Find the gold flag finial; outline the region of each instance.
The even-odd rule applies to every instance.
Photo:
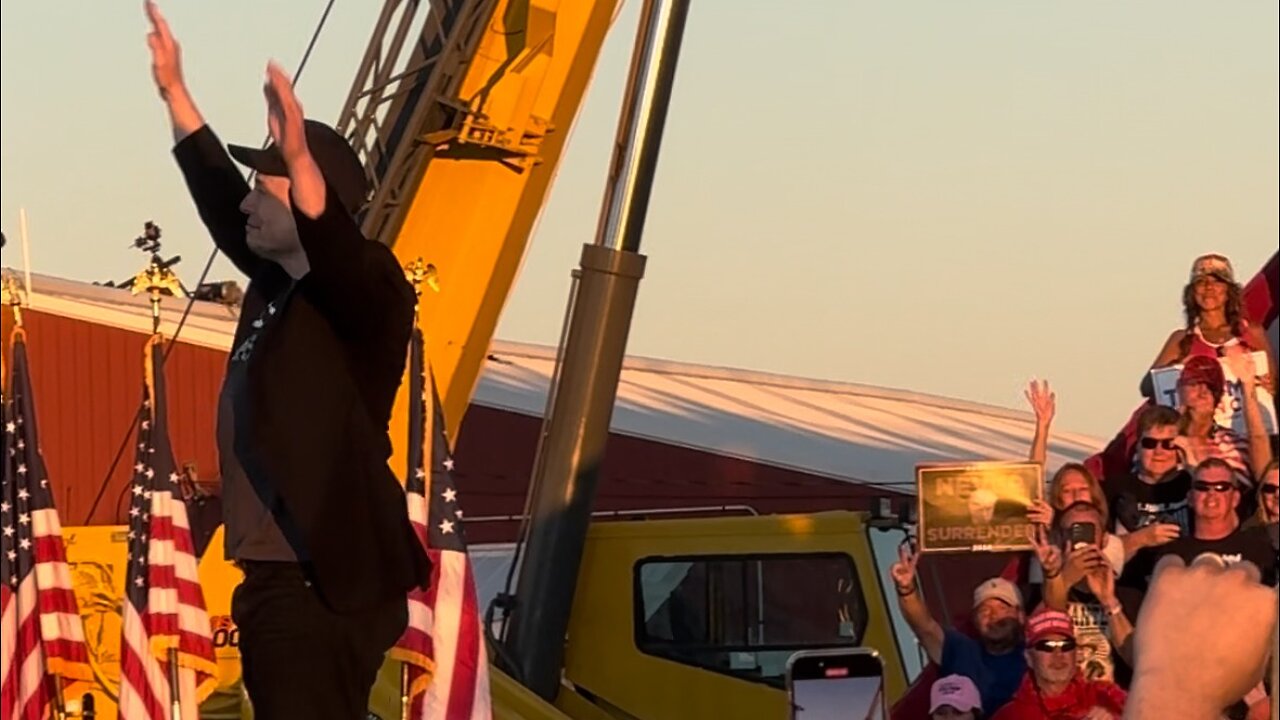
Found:
[[[9,306],[14,314],[15,327],[22,327],[22,307],[25,301],[22,286],[14,275],[5,274],[1,283],[2,287],[2,298],[3,304]]]
[[[153,255],[147,267],[136,275],[132,283],[131,291],[135,295],[145,292],[149,294],[152,308],[153,332],[158,332],[160,323],[160,303],[163,295],[174,296],[183,292],[180,281],[170,267],[162,262],[158,255]]]
[[[421,300],[424,284],[434,292],[440,292],[437,268],[432,264],[426,263],[421,257],[405,266],[406,277],[413,286],[417,299]]]

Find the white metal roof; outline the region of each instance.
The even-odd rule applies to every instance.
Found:
[[[1035,426],[1031,413],[901,390],[631,357],[624,364],[612,425],[613,432],[849,481],[886,485],[909,492],[918,462],[978,459],[1011,460],[1025,458]],[[555,348],[494,340],[473,402],[480,405],[541,418],[555,363]],[[145,295],[34,274],[31,309],[145,333],[150,332],[150,310]],[[195,302],[181,336],[182,341],[226,351],[230,345],[237,311],[214,303]],[[1066,461],[1081,460],[1102,447],[1102,440],[1076,433],[1054,432],[1050,448],[1050,468]],[[162,310],[162,330],[171,336],[185,308],[185,301],[168,298]]]
[[[624,365],[611,426],[615,432],[830,477],[872,484],[913,485],[916,463],[976,459],[1013,460],[1026,458],[1035,423],[1030,413],[918,393],[852,384],[630,357]],[[542,417],[555,361],[555,348],[496,341],[475,397],[477,404]],[[1081,460],[1103,447],[1103,441],[1079,434],[1055,432],[1051,440],[1049,466]]]

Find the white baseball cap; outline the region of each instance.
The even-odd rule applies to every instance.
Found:
[[[997,577],[986,580],[975,589],[973,597],[973,607],[975,608],[986,600],[994,598],[1000,600],[1013,607],[1023,608],[1023,599],[1021,593],[1015,585],[1004,578]]]

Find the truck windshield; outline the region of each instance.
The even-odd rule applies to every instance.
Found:
[[[797,650],[858,645],[868,622],[865,598],[851,557],[841,553],[716,557],[669,557],[648,559],[638,564],[635,573],[637,647],[646,654],[781,687],[788,658]]]

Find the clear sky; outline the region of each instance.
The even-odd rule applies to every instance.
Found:
[[[1228,253],[1246,279],[1277,249],[1278,15],[1276,2],[1175,0],[1045,2],[956,0],[697,0],[693,4],[643,249],[650,258],[629,347],[633,354],[899,387],[1020,408],[1027,378],[1050,378],[1059,392],[1059,428],[1111,434],[1135,404],[1138,378],[1180,316],[1180,293],[1193,256],[1208,249]],[[167,119],[151,85],[141,0],[4,3],[0,10],[0,224],[16,241],[19,207],[27,209],[35,271],[84,280],[125,279],[145,258],[127,247],[148,219],[163,227],[165,251],[184,256],[180,275],[194,283],[210,247],[171,160]],[[498,337],[554,344],[581,243],[592,241],[639,2],[628,0],[604,53]],[[266,132],[261,82],[268,57],[296,66],[326,0],[167,0],[162,4],[184,48],[188,79],[207,117],[225,139],[258,143]],[[381,4],[373,0],[339,0],[298,89],[309,115],[335,121]],[[218,262],[213,279],[236,277],[228,263]],[[3,264],[21,264],[10,244]]]

